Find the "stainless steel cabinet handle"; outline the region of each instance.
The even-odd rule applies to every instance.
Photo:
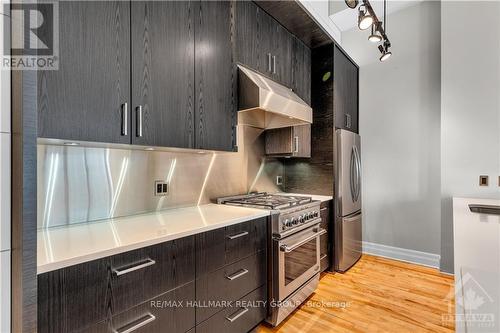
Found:
[[[143,109],[142,105],[139,105],[136,109],[136,136],[138,137],[142,137],[143,133],[143,128],[142,130],[143,124]]]
[[[133,332],[142,327],[156,320],[155,316],[151,314],[148,314],[144,316],[122,327],[113,331],[116,333],[129,333]]]
[[[291,245],[282,245],[280,248],[280,250],[286,253],[289,253],[313,239],[326,233],[327,231],[324,229],[320,229],[319,231],[312,235],[298,242]]]
[[[276,56],[273,56],[273,74],[276,74]]]
[[[231,280],[231,281],[243,276],[249,272],[247,269],[240,269],[239,271],[231,275],[225,277],[228,279]]]
[[[226,317],[227,320],[231,322],[233,322],[242,316],[247,312],[249,311],[248,308],[242,308],[239,310],[231,316]]]
[[[352,124],[351,119],[351,115],[349,114],[345,114],[346,122],[346,127],[350,129]]]
[[[299,151],[299,138],[300,137],[296,136],[294,138],[294,153],[298,153]]]
[[[123,136],[127,136],[128,134],[128,103],[124,103],[122,106],[122,122],[121,133]]]
[[[231,240],[233,240],[247,235],[250,233],[247,231],[245,231],[238,234],[226,236]]]
[[[127,266],[120,268],[114,268],[112,269],[113,273],[119,276],[138,270],[143,269],[149,266],[156,264],[156,261],[149,258],[135,265],[131,266]]]
[[[272,72],[272,64],[271,60],[272,56],[271,53],[268,53],[268,72]]]

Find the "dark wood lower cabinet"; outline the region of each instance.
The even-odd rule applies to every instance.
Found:
[[[114,316],[109,320],[104,321],[90,327],[82,331],[82,333],[118,333],[133,329],[134,333],[162,332],[177,333],[184,333],[195,327],[195,292],[194,281],[141,304]]]
[[[248,332],[262,321],[266,315],[266,308],[263,300],[265,300],[267,296],[267,291],[266,286],[262,286],[229,306],[201,324],[197,325],[196,329],[196,333],[241,333]]]
[[[225,303],[235,301],[266,283],[267,271],[265,264],[267,252],[264,250],[249,257],[198,278],[196,282],[197,298],[197,302],[202,305],[208,305],[211,301],[216,303],[208,307],[200,306],[196,311],[196,321],[199,323],[207,319],[214,314],[223,309]]]
[[[198,322],[203,332],[212,327],[222,327],[228,332],[247,332],[265,318],[265,311],[267,267],[267,252],[266,247],[268,218],[260,218],[254,220],[116,255],[38,275],[38,332],[85,332],[89,333],[122,332],[135,328],[134,332],[162,332],[183,333],[193,329]],[[242,299],[260,300],[260,308],[250,308],[240,315],[232,313],[244,310],[233,304]],[[201,307],[209,301],[217,302],[208,308]],[[222,258],[222,260],[209,260],[212,258]],[[239,317],[232,321],[226,318]],[[218,305],[217,301],[228,301]]]

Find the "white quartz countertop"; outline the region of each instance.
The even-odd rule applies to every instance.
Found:
[[[319,195],[309,194],[291,193],[285,192],[280,192],[276,194],[294,196],[302,196],[311,197],[313,201],[314,200],[318,200],[322,202],[332,200],[333,198],[334,197],[330,196]]]
[[[37,273],[39,274],[69,266],[164,242],[227,226],[270,215],[270,211],[257,209],[213,204],[168,210],[159,212],[137,215],[94,222],[39,230],[37,236],[38,245],[37,256]]]
[[[493,205],[500,206],[500,199],[453,198],[454,267],[455,275],[455,297],[457,321],[456,332],[466,332],[464,318],[473,318],[470,316],[479,315],[483,316],[490,315],[494,318],[493,323],[475,322],[470,322],[466,319],[468,332],[500,332],[500,215],[476,213],[470,211],[469,204]],[[481,327],[481,324],[494,325]]]

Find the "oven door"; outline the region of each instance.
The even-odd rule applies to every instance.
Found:
[[[314,226],[303,230],[283,239],[276,240],[278,253],[278,261],[279,265],[278,272],[279,285],[278,288],[279,300],[282,301],[305,283],[316,274],[320,271],[320,236],[327,231],[320,228],[319,224]]]

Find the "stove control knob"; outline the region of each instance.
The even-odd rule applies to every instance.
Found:
[[[319,214],[316,210],[313,215],[315,218],[319,216]]]
[[[292,222],[293,225],[297,225],[299,222],[297,218],[292,218],[291,222]]]
[[[305,221],[305,216],[307,215],[303,214],[305,215],[300,215],[299,219],[300,223],[304,223]]]
[[[291,223],[289,219],[285,219],[287,220],[284,220],[283,225],[284,229],[286,227],[290,227],[291,225]]]

